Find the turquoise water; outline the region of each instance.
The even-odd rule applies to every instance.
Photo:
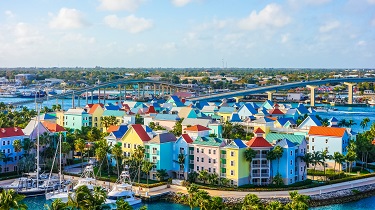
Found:
[[[332,205],[329,206],[310,208],[312,210],[371,210],[375,209],[375,197],[368,197],[370,198],[363,199],[359,201],[349,203]],[[154,202],[150,203],[146,203],[141,205],[134,206],[135,208],[133,209],[139,209],[142,205],[146,205],[148,208],[148,210],[184,210],[190,210],[190,207],[188,206],[177,204],[170,203],[166,202]],[[44,197],[40,196],[41,197],[27,198],[26,197],[25,202],[29,208],[29,209],[36,210],[43,210],[44,208],[44,204],[49,203],[51,202],[49,201],[47,202]]]

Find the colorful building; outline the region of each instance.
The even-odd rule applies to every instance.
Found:
[[[95,104],[89,109],[88,113],[91,114],[92,118],[92,127],[95,127],[102,131],[103,129],[101,121],[101,117],[102,117],[104,112],[103,105],[101,104]]]
[[[235,139],[221,150],[221,177],[227,178],[231,181],[231,185],[239,186],[249,184],[249,177],[250,169],[249,167],[250,163],[246,161],[245,156],[244,158],[244,153],[247,148],[243,141],[239,139]]]
[[[193,144],[193,139],[187,134],[183,134],[174,142],[173,149],[173,160],[178,160],[178,155],[182,153],[185,157],[185,162],[183,166],[183,169],[181,169],[180,165],[174,161],[173,164],[173,169],[176,175],[177,179],[179,174],[181,176],[179,178],[187,179],[187,177],[189,170],[189,162],[193,163],[194,160],[189,160],[189,146],[192,142]]]
[[[64,125],[61,126],[66,127],[73,129],[77,129],[81,130],[83,126],[84,127],[91,127],[92,125],[92,116],[83,109],[81,108],[77,108],[73,109],[70,109],[64,113]]]
[[[129,126],[127,131],[123,137],[121,139],[122,146],[125,158],[126,157],[130,157],[133,152],[138,146],[142,146],[144,147],[146,142],[150,141],[153,136],[151,133],[146,132],[146,128],[143,125],[139,124],[134,124]]]
[[[17,152],[14,149],[13,144],[15,140],[20,140],[22,145],[23,140],[28,137],[23,133],[23,132],[21,128],[17,127],[12,127],[10,128],[0,128],[0,151],[4,154],[3,158],[1,162],[1,169],[0,173],[4,173],[16,171],[18,170],[17,166],[18,162],[23,156],[24,152],[22,148],[21,151]]]

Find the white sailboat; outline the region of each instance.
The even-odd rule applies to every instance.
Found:
[[[128,205],[134,205],[139,204],[143,201],[139,198],[136,198],[132,190],[132,186],[130,176],[128,169],[128,166],[125,166],[125,170],[123,171],[122,172],[112,190],[108,193],[108,197],[105,203],[105,205],[109,206],[112,209],[116,209],[116,202],[118,199],[122,199],[127,202],[130,204]]]

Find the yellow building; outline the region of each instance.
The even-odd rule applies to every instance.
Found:
[[[64,112],[62,111],[56,111],[56,119],[57,117],[56,123],[59,125],[63,127],[65,126],[64,123]]]
[[[128,130],[122,138],[121,140],[122,144],[122,149],[124,153],[128,158],[138,146],[144,146],[144,143],[146,143],[151,140],[151,138],[148,134],[142,124],[134,124],[130,126]]]
[[[247,147],[241,139],[236,139],[226,146],[225,146],[221,152],[221,175],[226,178],[230,180],[232,185],[239,186],[249,184],[249,175],[250,171],[249,167],[250,163],[246,161],[245,156],[244,158],[244,153]]]
[[[103,114],[104,110],[101,104],[94,104],[90,109],[88,113],[92,115],[92,127],[95,127],[101,130],[103,129],[101,121],[101,118]]]
[[[234,107],[222,107],[218,110],[217,115],[219,115],[221,119],[221,122],[225,122],[230,120],[232,113],[236,111]]]

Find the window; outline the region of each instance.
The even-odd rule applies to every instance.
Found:
[[[129,142],[127,145],[128,148],[131,148],[131,144]]]
[[[199,162],[199,157],[197,157],[197,162]]]
[[[314,151],[314,146],[312,146],[312,150]]]
[[[230,153],[232,158],[234,155],[234,151],[230,151],[232,152]]]
[[[312,138],[312,142],[314,142],[314,138]]]
[[[17,156],[15,156],[14,158],[15,162],[17,160]]]
[[[208,163],[211,163],[211,158],[209,158],[208,161]]]
[[[201,162],[204,162],[204,158],[201,158]]]
[[[233,177],[234,175],[234,170],[231,170],[230,173]]]
[[[7,152],[10,153],[10,149],[7,149]]]
[[[301,167],[301,173],[303,171],[303,167]]]
[[[216,159],[213,159],[213,164],[216,164]]]
[[[293,151],[290,151],[290,155],[292,156],[293,155]]]
[[[8,145],[10,145],[10,141],[8,139],[7,144]]]
[[[213,154],[216,154],[216,150],[213,150]]]
[[[208,168],[208,172],[211,173],[211,168]]]
[[[2,141],[2,145],[5,145],[5,141]]]
[[[135,143],[133,147],[135,150],[137,147],[137,145]]]
[[[213,173],[216,173],[216,168],[213,168]]]
[[[231,166],[234,166],[234,161],[232,161],[230,162]]]
[[[199,166],[198,167],[197,165],[196,170],[199,171]]]
[[[204,153],[204,149],[202,147],[201,152],[202,153]]]
[[[196,152],[199,153],[199,149],[198,147]]]
[[[301,149],[300,153],[303,153],[303,149]]]
[[[204,169],[204,167],[201,167],[202,172]]]
[[[293,174],[293,170],[290,170],[290,174]]]
[[[211,149],[210,150],[209,148],[208,153],[211,154]]]
[[[327,138],[325,142],[328,143],[328,139]]]
[[[328,147],[327,148],[326,146],[325,151],[328,151]]]
[[[290,179],[290,183],[294,182],[292,181],[294,180]]]
[[[290,160],[290,165],[293,165],[293,160]]]

